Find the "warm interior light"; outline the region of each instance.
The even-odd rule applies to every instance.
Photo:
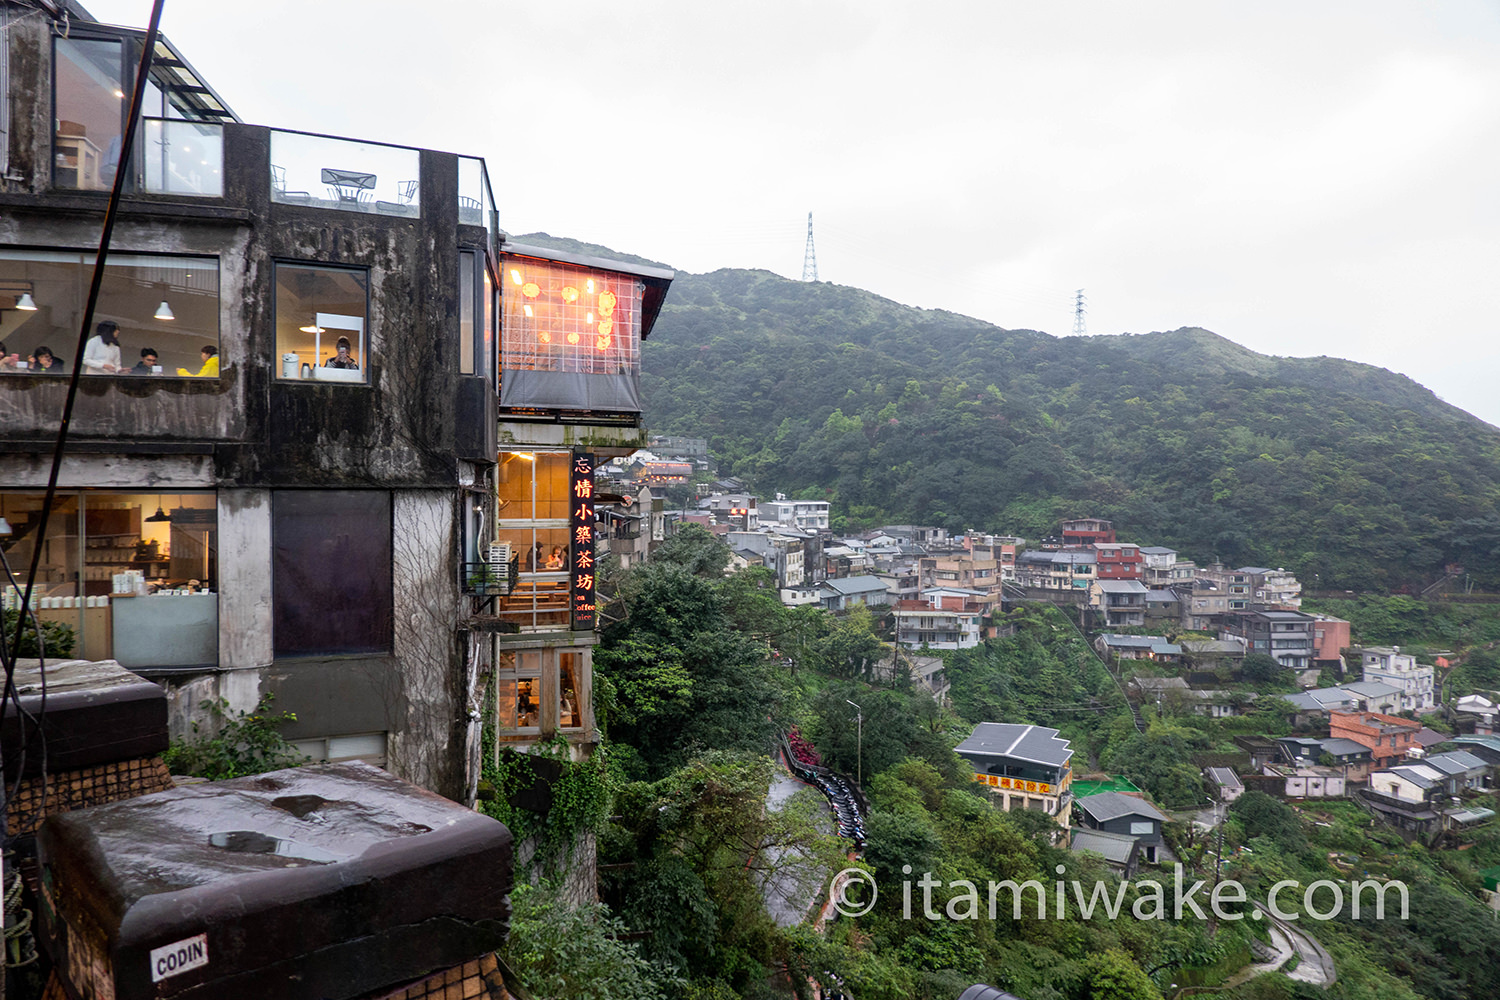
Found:
[[[580,340],[580,334],[576,332],[570,332],[566,338],[568,343],[572,345],[578,344]]]
[[[550,344],[552,340],[552,336],[550,332],[542,331],[538,335],[539,341],[544,344]]]
[[[162,300],[154,314],[155,319],[168,321],[176,319],[166,299]]]
[[[522,276],[518,269],[510,269],[510,275],[514,284],[518,285],[522,285]]]
[[[602,351],[607,350],[611,347],[612,337],[606,333],[598,337],[596,341],[596,348]]]
[[[30,293],[22,293],[16,301],[14,308],[19,311],[36,311],[38,307]]]
[[[568,303],[573,303],[578,299],[579,295],[577,288],[570,286],[565,286],[561,291],[562,299]]]
[[[123,99],[125,95],[122,90],[116,89],[114,92],[114,96],[117,98]]]
[[[523,306],[524,314],[529,318],[534,316],[533,310],[531,304],[524,304]]]
[[[523,453],[514,452],[509,453],[512,457],[521,459],[527,461],[535,461],[535,456],[528,453]]]
[[[522,294],[528,298],[534,298],[539,294],[540,290],[539,285],[534,282],[527,282],[522,287]]]
[[[586,288],[589,293],[593,293],[595,290],[595,284],[593,278],[588,278],[586,284]]]
[[[316,324],[316,320],[314,322],[299,328],[301,332],[316,334],[320,334],[326,331]]]
[[[617,298],[614,293],[606,290],[599,295],[598,305],[599,311],[603,316],[607,316],[611,315],[617,303]]]
[[[594,313],[590,312],[586,314],[586,322],[589,324],[593,324],[594,320]]]
[[[598,333],[605,336],[611,335],[613,324],[612,320],[604,319],[598,325]]]

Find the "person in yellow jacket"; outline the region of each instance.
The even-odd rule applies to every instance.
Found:
[[[176,370],[179,376],[200,377],[217,377],[219,373],[219,361],[217,348],[211,345],[205,345],[201,349],[203,364],[199,371],[194,373],[180,367]]]

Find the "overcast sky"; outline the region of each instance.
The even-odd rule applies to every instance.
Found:
[[[801,276],[807,213],[814,212],[818,276],[911,303],[1065,336],[1073,330],[1073,290],[1085,290],[1088,333],[1139,333],[1199,325],[1265,354],[1339,356],[1401,371],[1490,423],[1500,424],[1500,180],[1500,4],[1493,0],[1298,2],[788,2],[391,3],[167,1],[163,29],[245,121],[484,155],[507,231],[547,231],[654,258],[692,272],[744,266]],[[145,26],[150,0],[83,0],[102,21]]]

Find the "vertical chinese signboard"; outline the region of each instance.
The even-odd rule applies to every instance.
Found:
[[[594,629],[596,614],[595,591],[595,536],[594,455],[586,453],[574,453],[571,470],[570,491],[571,538],[570,589],[571,628],[576,631],[590,631]]]

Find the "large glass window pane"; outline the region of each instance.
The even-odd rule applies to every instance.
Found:
[[[142,120],[140,139],[144,169],[145,192],[214,197],[222,197],[223,134],[221,125],[188,121],[147,118]]]
[[[493,382],[495,346],[495,293],[489,270],[481,258],[481,269],[483,280],[482,304],[483,308],[483,337],[480,372]]]
[[[376,491],[277,491],[273,501],[272,577],[273,595],[273,643],[276,656],[294,656],[388,652],[392,644],[393,597],[390,494]]]
[[[279,378],[340,382],[366,383],[368,365],[366,328],[368,276],[364,270],[280,263],[276,265],[276,370]]]
[[[219,287],[218,260],[210,258],[118,253],[107,256],[100,297],[94,315],[94,330],[84,357],[84,374],[150,376],[179,374],[217,376],[219,365]],[[0,247],[0,373],[67,373],[79,359],[67,357],[66,345],[75,344],[92,275],[93,254],[17,249]],[[52,368],[39,367],[49,358],[56,362]]]
[[[639,374],[639,341],[642,287],[632,276],[525,258],[506,257],[502,303],[502,372],[525,370],[590,374]]]
[[[214,664],[217,660],[217,505],[213,494],[92,493],[59,496],[47,528],[32,604],[43,620],[61,621],[75,630],[74,655],[92,659],[115,659],[129,667],[160,667]],[[23,589],[39,525],[43,494],[0,493],[0,513],[13,525],[14,533],[1,543]],[[15,606],[19,594],[7,591],[6,605]]]
[[[107,190],[112,186],[119,164],[125,98],[120,41],[76,38],[56,38],[54,50],[55,120],[53,182],[59,188],[85,190]]]
[[[475,335],[476,307],[475,286],[476,254],[472,251],[460,251],[459,282],[459,369],[461,374],[475,374]]]
[[[584,653],[580,651],[559,651],[559,725],[563,728],[580,728],[583,724],[582,708],[579,696],[579,680],[584,670]]]
[[[420,154],[416,149],[323,136],[275,131],[271,133],[271,169],[272,200],[276,202],[416,218],[420,215]]]
[[[497,689],[497,725],[500,732],[539,732],[542,693],[541,666],[545,650],[527,650],[523,651],[503,651],[499,654],[495,673]]]

